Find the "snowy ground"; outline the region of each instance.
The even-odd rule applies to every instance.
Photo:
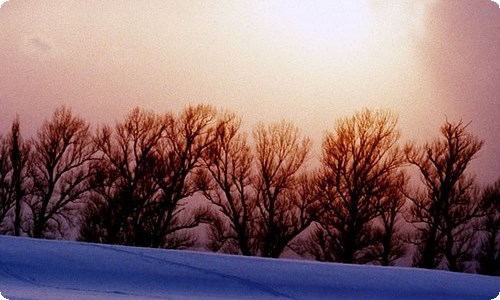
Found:
[[[38,240],[0,236],[0,293],[9,300],[32,299],[319,299],[493,299],[500,291],[500,278],[465,274],[404,268],[391,268],[321,263],[286,260],[279,260],[187,252],[100,245],[69,242]]]

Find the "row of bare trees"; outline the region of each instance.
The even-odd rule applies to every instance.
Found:
[[[21,137],[19,120],[14,120],[10,133],[0,138],[0,231],[4,234],[51,238],[73,238],[93,242],[164,248],[185,248],[194,246],[198,236],[206,236],[207,249],[228,253],[280,258],[286,251],[323,261],[393,265],[399,258],[412,254],[414,267],[445,268],[454,271],[476,270],[481,273],[499,275],[500,231],[500,181],[482,191],[466,170],[484,143],[468,131],[468,124],[447,122],[442,126],[440,137],[423,145],[401,144],[396,115],[388,111],[364,109],[350,117],[338,120],[333,130],[324,135],[319,166],[310,163],[312,143],[294,124],[284,121],[271,125],[259,124],[249,137],[243,130],[241,119],[236,114],[219,111],[208,105],[187,106],[180,114],[160,114],[136,108],[113,127],[105,125],[92,132],[88,123],[64,107],[57,109],[50,120],[45,121],[33,138],[25,140]]]
[[[225,125],[218,128],[215,141],[209,148],[207,155],[203,159],[203,166],[197,174],[197,187],[215,209],[209,233],[210,241],[209,248],[215,251],[221,250],[225,252],[247,255],[260,255],[266,257],[279,257],[296,237],[309,227],[321,214],[321,203],[313,185],[312,175],[306,172],[305,165],[311,150],[311,143],[309,139],[301,135],[297,127],[290,123],[283,122],[267,126],[259,125],[253,132],[254,149],[252,150],[245,134],[240,132],[241,121],[233,115],[226,115]]]

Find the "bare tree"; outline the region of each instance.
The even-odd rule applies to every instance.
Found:
[[[50,237],[54,238],[63,235],[67,225],[73,225],[74,221],[73,213],[79,209],[78,203],[89,190],[89,181],[92,176],[91,161],[95,151],[93,146],[88,124],[80,118],[73,115],[68,108],[62,107],[55,111],[50,121],[45,121],[38,131],[36,139],[32,140],[33,150],[29,165],[32,188],[27,204],[30,209],[30,235],[37,238],[44,237]]]
[[[99,176],[102,185],[97,185],[94,189],[96,198],[88,205],[84,223],[81,233],[81,240],[102,240],[106,242],[153,247],[176,248],[183,248],[193,245],[196,237],[185,230],[198,226],[207,217],[208,209],[200,206],[187,207],[189,203],[188,198],[197,191],[194,173],[201,163],[201,158],[209,145],[214,141],[216,110],[209,106],[200,105],[187,107],[179,117],[169,114],[162,116],[136,109],[126,118],[125,122],[117,124],[114,132],[108,127],[103,127],[97,136],[96,141],[102,161]]]
[[[376,200],[376,208],[380,216],[378,221],[380,228],[379,232],[380,236],[380,241],[379,260],[381,265],[386,266],[394,265],[395,261],[406,254],[406,245],[405,240],[406,236],[402,232],[402,210],[405,204],[405,191],[407,184],[407,176],[402,172],[395,174],[393,178],[387,180],[391,183],[388,187],[384,195]]]
[[[449,270],[458,271],[464,268],[463,262],[471,259],[472,245],[468,244],[470,240],[470,222],[480,214],[480,206],[477,200],[477,190],[473,178],[465,173],[467,167],[484,143],[467,131],[468,124],[460,122],[451,124],[447,121],[441,128],[442,137],[420,147],[407,147],[406,154],[407,160],[419,170],[422,182],[425,187],[425,192],[408,196],[412,204],[409,220],[416,226],[417,233],[412,242],[417,245],[418,249],[414,257],[414,266],[426,268],[437,268],[444,254]]]
[[[478,252],[476,255],[476,259],[478,262],[477,272],[481,274],[488,275],[500,276],[500,180],[497,180],[494,184],[486,188],[482,195],[481,209],[484,215],[483,217],[478,220],[478,223],[475,229],[480,231]]]
[[[187,209],[190,202],[186,200],[195,194],[198,190],[195,173],[202,164],[202,158],[209,147],[214,143],[218,124],[217,119],[217,112],[213,107],[206,105],[187,106],[179,117],[172,118],[167,127],[164,136],[157,145],[156,150],[159,160],[155,167],[154,177],[160,191],[160,196],[155,203],[152,221],[147,229],[152,235],[152,247],[186,247],[192,245],[195,241],[195,237],[187,233],[186,229],[194,228],[206,221],[209,211],[207,207],[198,206]]]
[[[7,214],[11,211],[15,204],[15,197],[14,190],[12,184],[12,170],[9,147],[9,139],[4,137],[0,136],[0,233],[5,234],[8,230],[8,224],[5,224],[7,220]]]
[[[340,120],[337,124],[334,132],[326,134],[323,144],[323,153],[320,185],[324,199],[324,206],[329,209],[322,217],[313,233],[312,242],[308,244],[310,253],[318,259],[348,263],[364,263],[379,259],[381,243],[383,248],[383,263],[388,264],[400,255],[400,249],[392,244],[395,231],[394,224],[401,205],[399,197],[396,193],[396,186],[401,183],[397,175],[403,163],[403,156],[396,145],[400,135],[397,129],[397,116],[387,111],[374,111],[366,109],[351,117]],[[383,226],[383,232],[376,228],[380,222]]]
[[[26,189],[27,173],[26,171],[30,148],[29,144],[23,141],[20,131],[20,123],[18,117],[12,123],[10,134],[4,138],[0,137],[0,230],[5,233],[9,232],[18,237],[21,233],[21,210],[24,197],[27,193]],[[5,224],[6,217],[13,207],[13,211],[12,222]]]
[[[309,194],[310,185],[310,178],[301,176],[304,163],[310,151],[311,143],[309,139],[301,135],[297,127],[290,123],[283,122],[266,127],[261,124],[254,131],[256,171],[253,179],[256,192],[256,200],[259,213],[259,220],[257,224],[261,238],[261,255],[265,257],[279,257],[289,243],[315,221],[318,214],[319,198],[314,194]]]
[[[20,123],[17,116],[11,127],[11,133],[9,137],[10,141],[10,158],[12,169],[12,185],[14,193],[14,226],[13,233],[16,237],[21,235],[22,216],[21,214],[23,201],[27,193],[26,187],[27,175],[27,163],[30,152],[30,144],[23,141],[20,131]]]
[[[230,253],[240,253],[244,255],[257,255],[255,224],[256,212],[255,192],[251,183],[253,157],[245,135],[240,132],[241,120],[232,114],[226,114],[222,119],[222,124],[218,126],[214,143],[209,147],[204,159],[204,166],[198,174],[198,186],[203,195],[217,208],[217,214],[210,227],[209,248],[213,251],[222,251]]]
[[[98,130],[95,139],[98,161],[96,176],[92,184],[92,195],[83,215],[82,226],[80,230],[80,239],[85,241],[100,242],[115,244],[138,245],[144,246],[149,245],[149,238],[144,224],[147,220],[148,208],[153,205],[159,196],[159,189],[154,179],[153,172],[158,159],[155,148],[165,133],[167,127],[171,121],[169,116],[162,117],[136,108],[121,123],[117,123],[113,131],[109,126],[104,126]]]

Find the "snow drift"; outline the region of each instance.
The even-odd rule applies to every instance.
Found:
[[[4,297],[11,300],[44,299],[491,299],[498,295],[500,288],[500,278],[476,275],[406,268],[394,268],[255,258],[191,252],[103,245],[61,241],[52,241],[0,236],[0,291]]]

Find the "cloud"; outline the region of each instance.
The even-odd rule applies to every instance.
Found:
[[[44,35],[30,35],[25,37],[22,41],[20,45],[22,52],[28,57],[37,60],[42,61],[46,61],[56,57],[60,56],[61,52],[55,45],[50,38]]]
[[[462,98],[474,96],[476,102],[489,102],[500,92],[498,84],[500,80],[500,36],[498,32],[500,25],[500,10],[492,1],[483,0],[479,1],[459,0],[443,0],[434,5],[428,16],[428,33],[422,41],[420,48],[424,62],[428,67],[431,75],[440,90],[451,92],[449,101],[458,101]]]
[[[39,37],[34,37],[30,39],[31,44],[34,48],[40,50],[38,51],[45,52],[50,51],[53,47],[45,40]]]
[[[500,10],[498,5],[488,0],[442,0],[434,4],[429,10],[426,22],[427,26],[425,35],[419,45],[419,52],[421,63],[426,69],[427,82],[431,82],[435,101],[447,108],[446,114],[454,120],[472,121],[472,130],[487,142],[480,155],[490,161],[490,165],[483,168],[479,175],[484,177],[493,178],[497,176],[500,169],[500,161],[496,159],[500,151],[500,142],[497,136],[497,132],[491,128],[500,128],[498,98],[500,92],[500,35],[498,30],[500,26]],[[486,170],[491,170],[488,175]],[[492,169],[491,163],[495,164]]]

